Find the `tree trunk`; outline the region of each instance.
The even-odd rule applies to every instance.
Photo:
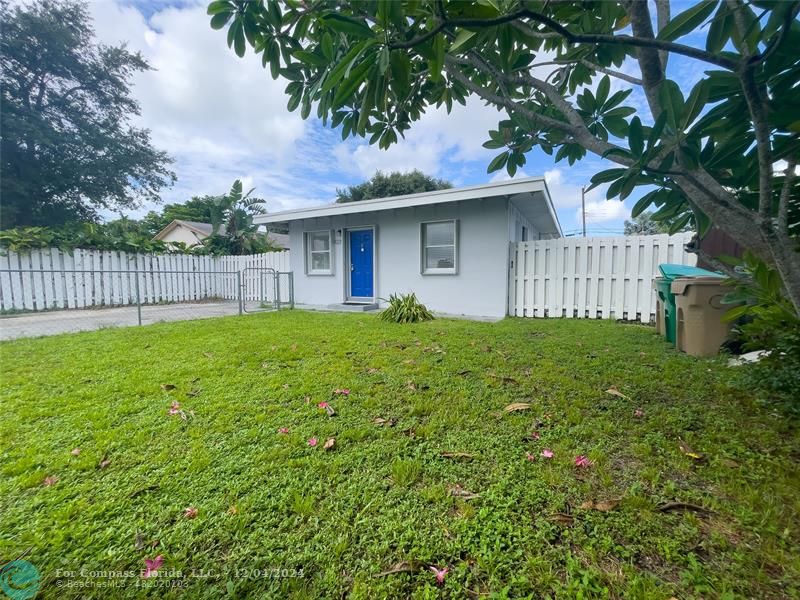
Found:
[[[787,294],[794,307],[796,315],[800,318],[800,253],[795,250],[792,246],[792,241],[790,238],[786,243],[779,240],[772,241],[770,245],[773,261],[772,261],[782,280]]]

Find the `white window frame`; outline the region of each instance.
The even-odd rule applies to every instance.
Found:
[[[306,275],[313,276],[329,276],[334,274],[334,238],[331,230],[316,230],[312,231],[305,231],[303,234],[305,250],[304,251],[305,259]],[[312,234],[327,234],[329,242],[327,252],[329,255],[329,268],[324,270],[314,270],[312,267],[313,263],[312,258],[312,253],[322,253],[326,251],[313,251],[309,240]]]
[[[422,275],[454,275],[458,274],[459,262],[458,258],[459,254],[459,224],[457,219],[443,219],[445,220],[427,221],[420,223],[420,271]],[[426,263],[426,248],[431,247],[451,247],[450,243],[446,245],[426,246],[426,225],[442,223],[452,223],[454,232],[453,251],[454,266],[451,268],[427,268]]]

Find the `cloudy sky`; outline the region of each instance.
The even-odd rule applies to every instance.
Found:
[[[298,114],[286,111],[285,81],[273,81],[252,53],[239,60],[227,47],[224,33],[211,30],[203,1],[92,0],[91,7],[97,38],[107,44],[127,43],[130,48],[141,52],[153,69],[134,78],[133,94],[140,104],[142,114],[137,124],[151,129],[154,144],[174,156],[177,185],[161,194],[165,202],[182,202],[195,195],[224,193],[237,177],[267,200],[270,212],[333,201],[337,187],[360,183],[378,170],[419,170],[449,180],[456,186],[483,183],[506,175],[488,175],[485,168],[497,152],[480,147],[502,116],[494,109],[473,98],[464,108],[456,104],[449,115],[443,110],[430,110],[397,145],[385,152],[359,138],[342,141],[338,131],[326,128],[314,118],[303,121]],[[592,174],[605,167],[600,159],[588,158],[571,167],[535,149],[530,154],[522,176],[546,176],[565,234],[580,229],[580,186],[587,185]],[[587,228],[594,234],[621,233],[623,223],[636,199],[606,201],[602,190],[594,190],[587,195]],[[138,217],[153,207],[147,206],[127,214]],[[631,95],[633,107],[642,101]]]

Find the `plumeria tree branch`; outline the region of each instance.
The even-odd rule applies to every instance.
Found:
[[[572,164],[591,152],[614,165],[592,177],[592,185],[606,185],[608,198],[636,198],[634,216],[654,204],[656,217],[678,230],[691,223],[702,236],[713,223],[778,270],[794,305],[800,314],[800,261],[796,257],[795,202],[798,188],[787,175],[777,186],[772,164],[800,154],[796,107],[800,102],[797,86],[800,27],[796,21],[800,0],[769,4],[757,18],[748,4],[737,0],[707,0],[673,13],[669,0],[655,0],[653,14],[644,0],[619,0],[598,4],[587,21],[584,6],[568,2],[530,3],[524,0],[497,3],[436,0],[362,2],[333,0],[214,0],[209,6],[212,27],[228,29],[228,44],[241,56],[251,44],[275,78],[285,78],[289,110],[298,110],[304,118],[315,115],[346,137],[360,136],[384,149],[397,142],[430,107],[450,109],[473,95],[500,110],[499,122],[483,146],[498,152],[487,170],[506,169],[513,177],[534,148]],[[683,67],[705,72],[690,91],[669,78],[667,65],[673,68]],[[627,100],[632,87],[645,96],[648,115]],[[638,74],[622,72],[627,60],[638,65]],[[612,89],[611,78],[626,82],[626,89]],[[546,66],[554,67],[546,76],[539,75]]]

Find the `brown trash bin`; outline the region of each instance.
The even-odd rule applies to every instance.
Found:
[[[728,337],[732,324],[721,319],[731,306],[722,303],[722,299],[732,288],[723,284],[725,278],[719,277],[678,278],[672,282],[671,291],[675,295],[677,319],[676,328],[676,348],[694,356],[712,356],[717,355],[721,346]]]

